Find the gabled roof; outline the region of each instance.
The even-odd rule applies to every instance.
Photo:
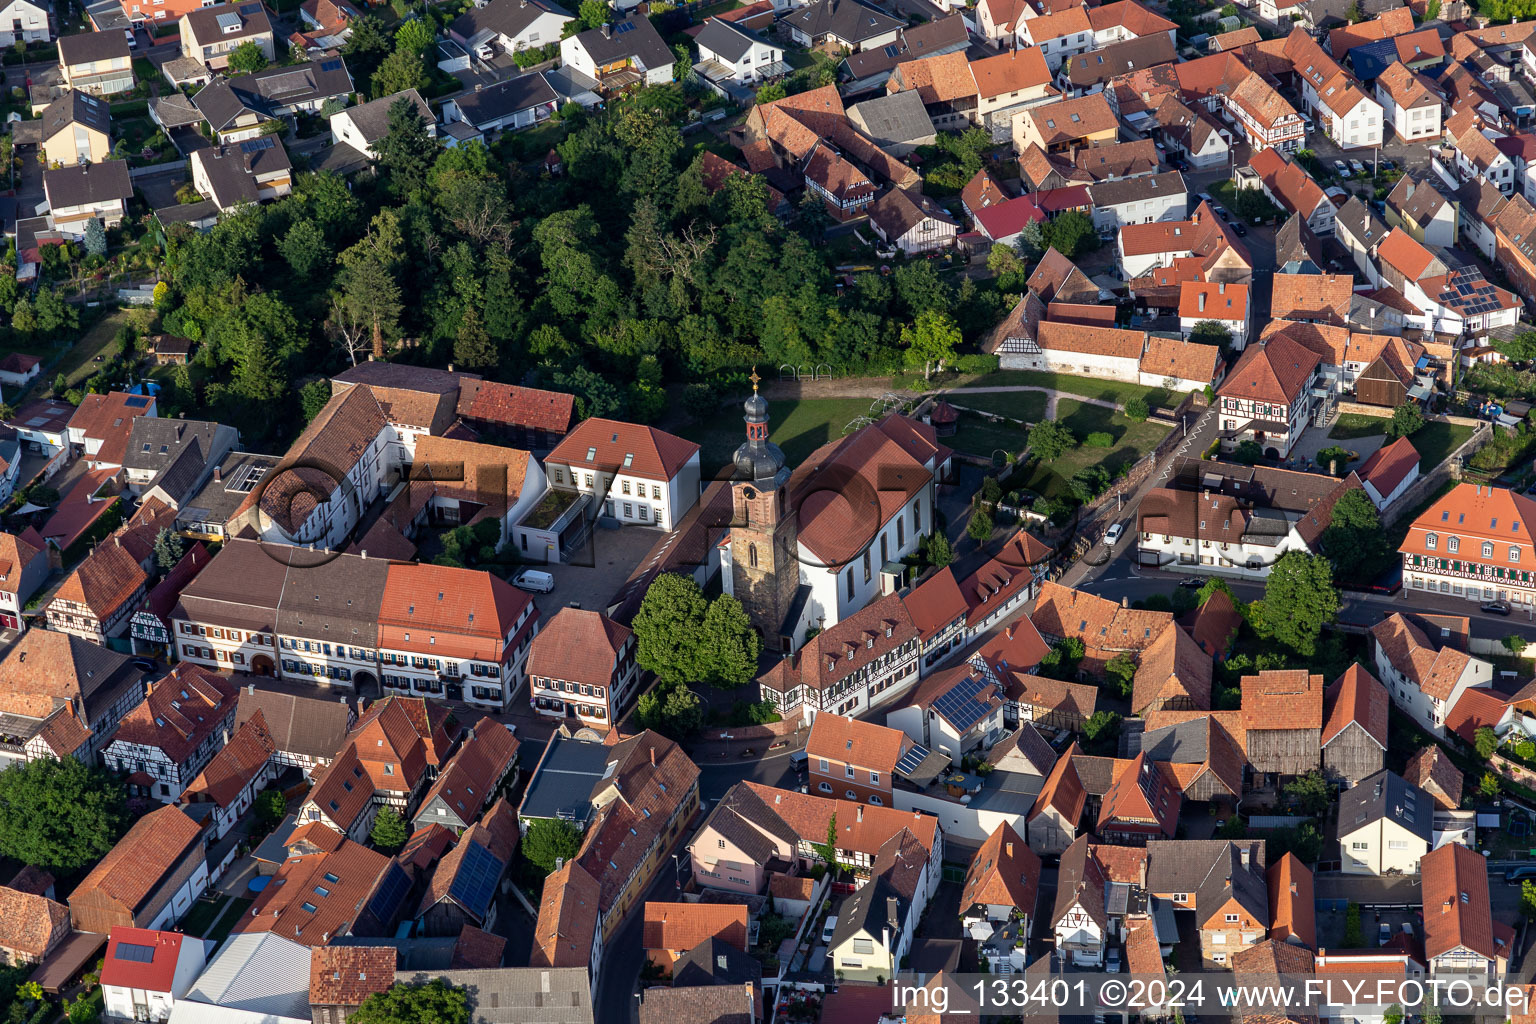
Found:
[[[568,433],[546,459],[546,463],[614,472],[623,470],[630,475],[665,481],[675,476],[700,450],[697,444],[650,427],[594,417],[583,421]]]
[[[1428,844],[1433,836],[1433,805],[1427,794],[1390,770],[1382,769],[1340,794],[1338,805],[1338,828],[1341,839],[1365,827],[1374,827],[1378,822],[1387,821]]]
[[[88,725],[94,725],[123,694],[126,687],[140,687],[143,674],[127,656],[70,635],[49,630],[28,629],[0,662],[0,712],[41,719],[49,717],[65,703],[74,705]]]
[[[532,675],[563,679],[591,685],[609,686],[619,666],[621,650],[632,640],[633,632],[598,611],[568,607],[559,609],[532,640],[528,660],[528,672]]]
[[[39,960],[49,953],[70,933],[70,918],[68,908],[52,899],[6,887],[0,887],[0,948],[17,958],[33,957]]]
[[[312,947],[327,945],[332,938],[349,930],[363,913],[376,885],[388,870],[399,871],[385,855],[342,837],[329,851],[293,854],[300,835],[296,832],[289,840],[290,853],[269,884],[257,895],[255,905],[235,924],[235,934],[270,933]],[[329,830],[317,824],[310,831]]]
[[[1420,465],[1420,456],[1407,437],[1403,437],[1377,450],[1356,470],[1363,482],[1372,484],[1383,497],[1390,495],[1410,472]]]
[[[175,972],[185,936],[180,932],[116,926],[109,931],[106,953],[99,975],[101,985],[125,988],[136,988],[151,992],[172,994]],[[148,961],[143,960],[147,949]]]
[[[1298,165],[1273,148],[1269,148],[1254,154],[1250,160],[1250,167],[1258,174],[1266,189],[1288,211],[1310,217],[1321,207],[1333,205],[1320,186]]]
[[[465,378],[461,380],[457,406],[458,415],[467,420],[508,427],[522,427],[545,430],[557,434],[566,432],[571,425],[574,415],[574,396],[567,393],[523,387],[485,380]]]
[[[236,690],[230,681],[212,670],[183,661],[168,675],[150,684],[143,700],[123,717],[111,742],[158,748],[175,764],[182,764],[233,715],[237,701]]]
[[[903,596],[903,602],[912,621],[924,641],[931,639],[947,627],[965,617],[968,605],[951,568],[946,565]]]
[[[1219,396],[1281,404],[1289,406],[1311,378],[1321,359],[1317,354],[1282,335],[1278,335],[1259,345],[1248,345],[1234,368],[1229,371],[1218,390]]]
[[[1462,948],[1492,960],[1507,958],[1512,950],[1497,943],[1491,911],[1487,869],[1484,859],[1480,854],[1457,843],[1449,843],[1421,857],[1420,863],[1425,953],[1431,960]]]
[[[216,753],[203,770],[187,787],[184,796],[190,802],[206,799],[225,809],[231,806],[277,752],[277,747],[267,729],[263,713],[257,709],[236,731],[225,746]]]
[[[1315,321],[1342,326],[1347,324],[1354,282],[1351,274],[1330,274],[1276,273],[1273,279],[1271,317]]]
[[[816,40],[827,34],[851,46],[902,28],[903,23],[874,8],[852,0],[818,0],[813,4],[797,10],[782,20]]]
[[[975,82],[978,97],[984,100],[1049,85],[1051,74],[1038,48],[1029,47],[971,61],[970,70]]]
[[[1097,827],[1101,833],[1109,829],[1124,829],[1130,826],[1139,829],[1155,828],[1171,838],[1175,831],[1182,798],[1178,789],[1160,767],[1147,761],[1143,754],[1120,764],[1110,788],[1104,795]]]
[[[1413,755],[1409,760],[1404,771],[1405,780],[1429,793],[1441,809],[1454,810],[1460,807],[1464,783],[1464,774],[1451,761],[1440,745],[1430,744]]]
[[[1029,813],[1027,820],[1033,820],[1049,808],[1074,826],[1081,820],[1088,794],[1078,774],[1074,761],[1078,749],[1075,740],[1055,763]]]
[[[1328,706],[1321,742],[1324,748],[1352,723],[1356,724],[1385,751],[1388,743],[1388,712],[1391,700],[1384,686],[1359,664],[1350,666],[1328,689],[1325,696]]]
[[[646,902],[643,914],[642,945],[648,950],[691,950],[702,942],[718,939],[743,952],[747,948],[748,908],[742,904]]]
[[[1469,655],[1452,647],[1435,648],[1418,627],[1395,611],[1371,629],[1371,635],[1392,666],[1427,695],[1441,701],[1448,701],[1471,659]]]
[[[167,805],[158,808],[139,818],[124,836],[80,883],[70,895],[70,902],[87,895],[104,897],[133,912],[138,911],[158,888],[162,880],[187,856],[201,858],[202,827],[176,806]]]
[[[1313,874],[1293,853],[1285,852],[1266,872],[1271,917],[1269,936],[1282,943],[1294,938],[1309,949],[1316,949],[1316,940]]]
[[[309,996],[311,1004],[317,1007],[357,1007],[368,996],[388,989],[394,982],[398,953],[392,946],[378,946],[347,945],[315,947],[312,951]]]
[[[517,755],[519,743],[508,728],[488,716],[483,718],[473,727],[473,734],[449,760],[419,804],[424,810],[437,799],[444,801],[461,822],[468,823],[478,819],[486,801],[509,771]]]
[[[1027,120],[1032,126],[1041,143],[1048,147],[1103,132],[1115,130],[1119,121],[1102,92],[1025,109],[1016,116]],[[1036,19],[1029,24],[1034,24],[1045,19]]]
[[[1133,683],[1132,710],[1138,712],[1158,701],[1182,701],[1192,708],[1210,708],[1212,665],[1211,656],[1203,651],[1191,636],[1175,624],[1169,622],[1142,654]]]
[[[826,759],[868,769],[877,769],[888,776],[893,771],[907,743],[905,735],[899,730],[833,714],[820,714],[814,721],[804,749],[808,757]]]
[[[1241,710],[1244,728],[1249,732],[1264,730],[1321,730],[1324,723],[1323,707],[1324,690],[1323,677],[1304,670],[1265,670],[1253,675],[1245,675],[1241,678],[1242,702]]]
[[[961,913],[978,905],[1011,907],[1032,915],[1035,908],[1041,867],[1040,858],[1027,845],[1011,825],[1003,821],[992,833],[976,853],[966,873],[960,900]]]
[[[598,882],[573,858],[547,877],[543,888],[530,961],[531,968],[588,967],[591,958],[593,941],[598,926],[600,887]]]

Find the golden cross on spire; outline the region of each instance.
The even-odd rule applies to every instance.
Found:
[[[761,379],[757,373],[754,365],[753,371],[749,378],[753,385],[754,394],[758,393],[758,384]]]

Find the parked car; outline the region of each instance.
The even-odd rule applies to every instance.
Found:
[[[1523,866],[1510,869],[1505,872],[1505,879],[1508,885],[1517,885],[1522,881],[1528,878],[1536,878],[1536,865],[1530,866]]]
[[[1213,202],[1213,198],[1209,192],[1199,192],[1197,198],[1202,202],[1210,203]]]
[[[1120,523],[1114,523],[1108,529],[1103,539],[1103,543],[1107,546],[1112,547],[1119,541],[1124,532],[1124,524]]]
[[[1111,974],[1120,973],[1121,969],[1121,959],[1119,949],[1112,948],[1107,951],[1106,957],[1105,972]]]
[[[1234,221],[1231,225],[1233,232],[1240,237],[1244,236],[1248,233],[1247,228],[1244,224],[1239,221]]]
[[[1350,160],[1349,164],[1354,173],[1358,176],[1364,176],[1366,172],[1364,165],[1359,160]]]
[[[1505,601],[1490,601],[1479,605],[1482,612],[1504,616],[1510,615],[1511,611],[1510,607]]]
[[[1218,205],[1213,205],[1214,212],[1224,221],[1230,220],[1230,216],[1224,208]]]
[[[135,49],[137,45],[135,32],[131,29],[124,28],[124,31],[127,42],[130,49]]]
[[[1351,177],[1350,171],[1343,161],[1337,159],[1333,161],[1333,166],[1340,177],[1347,179]]]
[[[821,935],[821,943],[830,945],[838,922],[838,917],[834,915],[829,915],[825,922]]]
[[[1391,940],[1392,934],[1392,929],[1390,924],[1386,922],[1382,922],[1379,926],[1378,933],[1378,945],[1385,945]]]
[[[1186,577],[1178,583],[1178,587],[1189,589],[1198,589],[1204,586],[1206,580],[1201,577]]]

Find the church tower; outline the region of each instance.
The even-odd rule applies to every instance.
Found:
[[[747,440],[734,453],[733,524],[731,529],[732,591],[763,636],[767,650],[781,648],[781,632],[796,625],[785,621],[795,600],[799,579],[796,513],[789,507],[788,482],[790,474],[781,450],[768,440],[768,403],[758,392],[759,377],[753,370],[753,394],[744,404]]]

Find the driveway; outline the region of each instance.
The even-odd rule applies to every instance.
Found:
[[[144,197],[150,208],[156,210],[177,205],[176,192],[182,185],[190,181],[190,176],[185,166],[179,166],[160,173],[143,176],[134,181],[134,186]]]
[[[573,605],[586,609],[602,611],[648,553],[664,535],[663,531],[641,526],[625,526],[618,529],[593,528],[587,544],[578,547],[572,554],[573,563],[536,566],[539,570],[549,572],[556,580],[552,593],[535,595],[535,601],[546,619],[560,608]]]
[[[1293,447],[1289,462],[1299,467],[1318,465],[1321,470],[1326,468],[1317,463],[1317,454],[1323,449],[1336,446],[1356,453],[1357,460],[1350,463],[1351,468],[1359,469],[1359,463],[1367,459],[1386,443],[1386,436],[1355,438],[1341,440],[1328,438],[1329,427],[1309,427]]]

